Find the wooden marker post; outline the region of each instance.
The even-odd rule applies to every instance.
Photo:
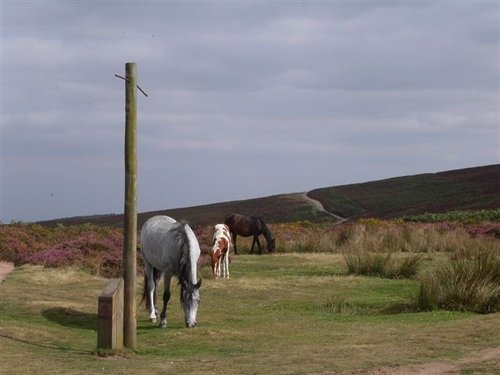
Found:
[[[123,278],[111,280],[98,298],[98,328],[97,347],[100,349],[122,350],[123,346],[123,295],[124,291]]]
[[[123,330],[124,346],[134,350],[136,346],[136,300],[135,296],[136,284],[136,258],[137,236],[137,108],[136,101],[137,97],[136,92],[136,63],[126,63],[126,102],[125,109],[126,113],[125,146],[125,194],[124,217],[123,271],[124,287],[124,307]]]

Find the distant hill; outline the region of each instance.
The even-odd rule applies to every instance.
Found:
[[[321,202],[326,210],[347,218],[371,217],[390,218],[427,213],[436,213],[457,210],[465,210],[495,208],[500,208],[500,164],[494,165],[418,175],[393,178],[378,181],[317,189],[310,191],[307,195]]]
[[[315,189],[308,192],[307,196],[320,202],[326,210],[342,217],[353,219],[364,217],[391,218],[408,215],[443,212],[457,210],[500,208],[500,164],[487,166],[393,178],[377,181]],[[304,193],[292,193],[252,199],[227,202],[184,208],[170,209],[141,213],[137,216],[139,227],[151,216],[162,214],[185,220],[195,227],[223,222],[225,216],[231,213],[252,214],[261,216],[266,222],[289,222],[305,220],[313,222],[334,222],[338,219],[318,210],[319,209],[304,197]],[[58,224],[71,225],[90,223],[101,225],[119,226],[123,225],[123,215],[100,215],[59,219],[39,223],[43,225],[53,226]]]
[[[227,202],[183,208],[169,209],[142,213],[138,213],[138,224],[139,228],[149,218],[155,215],[167,215],[180,220],[184,220],[194,227],[223,222],[225,217],[232,213],[238,213],[246,215],[259,215],[267,222],[291,222],[303,220],[314,222],[328,222],[335,221],[332,217],[319,211],[303,198],[304,193],[292,193],[252,199]],[[109,226],[123,226],[123,214],[111,215],[88,216],[67,218],[38,222],[43,225],[54,226],[59,224],[72,225],[90,223]]]

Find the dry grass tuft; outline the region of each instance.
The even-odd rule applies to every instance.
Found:
[[[495,253],[480,253],[474,257],[453,258],[429,270],[420,279],[419,306],[422,310],[428,310],[439,308],[454,310],[467,310],[482,313],[491,313],[500,311],[500,255]]]

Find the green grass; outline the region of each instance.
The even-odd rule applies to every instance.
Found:
[[[219,373],[247,374],[251,373],[298,374],[331,371],[340,371],[387,366],[403,366],[462,357],[469,353],[500,345],[500,333],[494,329],[500,322],[500,314],[478,315],[465,312],[415,312],[414,302],[418,292],[418,281],[402,279],[394,280],[362,276],[346,276],[342,256],[338,254],[288,254],[269,256],[242,255],[231,259],[231,280],[214,280],[207,268],[202,269],[203,283],[197,329],[185,329],[178,297],[178,286],[174,284],[169,309],[169,326],[165,331],[148,322],[144,306],[138,306],[137,351],[125,350],[115,357],[103,358],[96,355],[97,296],[108,280],[76,270],[47,269],[31,266],[18,267],[0,286],[0,351],[8,361],[0,361],[0,374],[21,374],[32,370],[38,374],[57,374],[184,373],[188,374]],[[476,366],[492,368],[490,362],[467,366],[473,370]]]

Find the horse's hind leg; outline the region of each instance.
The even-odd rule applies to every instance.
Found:
[[[166,328],[167,326],[167,305],[170,298],[170,286],[171,276],[166,276],[165,274],[164,279],[164,283],[163,304],[163,308],[160,317],[160,327],[162,328]]]
[[[156,283],[154,279],[154,271],[153,267],[146,263],[145,266],[145,296],[148,300],[147,305],[149,312],[149,318],[151,322],[156,323],[157,315],[155,307],[156,299]]]
[[[161,279],[159,278],[155,280],[155,285],[153,297],[154,299],[154,306],[155,318],[157,318],[159,317],[159,311],[157,307],[158,306],[157,299],[157,292],[160,282]],[[155,320],[154,322],[156,322],[156,319]]]

